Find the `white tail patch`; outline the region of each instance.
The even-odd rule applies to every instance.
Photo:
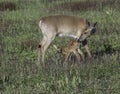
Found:
[[[77,39],[75,38],[79,39],[79,37],[71,34],[60,34],[57,36],[62,37],[71,37]]]

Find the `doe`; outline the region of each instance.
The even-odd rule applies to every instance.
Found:
[[[91,23],[87,20],[86,19],[74,16],[61,15],[57,15],[55,16],[50,16],[41,18],[39,22],[39,26],[42,32],[43,36],[43,38],[41,42],[39,43],[38,48],[38,63],[40,63],[41,59],[43,63],[44,61],[44,59],[45,53],[47,49],[51,43],[55,38],[57,36],[61,37],[64,36],[71,37],[75,39],[78,39],[79,41],[83,41],[92,34],[96,31],[96,26],[97,22],[92,25],[89,24]],[[86,49],[88,52],[90,57],[91,57],[90,50],[89,52],[89,48],[86,44]]]

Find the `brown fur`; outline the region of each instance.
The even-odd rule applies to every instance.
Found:
[[[81,56],[83,61],[84,61],[84,57],[82,52],[79,48],[80,47],[81,43],[79,41],[78,43],[76,39],[74,40],[66,45],[66,46],[62,48],[58,47],[55,45],[54,46],[57,50],[58,52],[63,54],[64,56],[65,54],[65,62],[67,62],[68,58],[69,57],[71,53],[75,53],[74,54],[77,58],[78,62],[80,62],[80,54]],[[80,51],[79,53],[78,48],[80,50]]]
[[[42,40],[39,44],[41,45],[41,47],[38,51],[38,63],[40,63],[40,60],[43,60],[41,61],[44,62],[44,59],[45,53],[51,43],[55,38],[57,36],[61,36],[59,37],[64,36],[71,37],[75,39],[78,39],[79,41],[83,41],[93,33],[95,32],[95,30],[96,22],[92,27],[90,24],[86,19],[78,17],[72,16],[61,15],[58,15],[54,16],[50,16],[41,18],[40,23],[39,21],[39,26],[41,30],[43,35],[43,39]],[[39,58],[41,58],[41,57],[42,54],[42,59]]]

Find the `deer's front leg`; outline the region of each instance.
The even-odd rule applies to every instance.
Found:
[[[80,55],[77,49],[76,51],[75,49],[74,53],[77,59],[77,62],[80,63]]]
[[[89,58],[92,58],[92,56],[89,48],[88,45],[85,45],[85,48],[88,54]]]
[[[85,61],[85,57],[83,53],[80,49],[78,49],[77,48],[78,52],[82,58],[83,61]]]
[[[83,42],[82,40],[82,44],[85,48],[88,54],[89,58],[93,57],[92,56],[89,48],[88,46],[86,38]]]
[[[67,63],[69,55],[70,54],[66,54],[65,56],[65,60],[64,63]]]

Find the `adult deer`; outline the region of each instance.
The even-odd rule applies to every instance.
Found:
[[[55,38],[56,36],[63,37],[61,36],[66,36],[76,38],[80,41],[83,41],[92,34],[96,31],[96,23],[95,23],[92,25],[90,25],[90,21],[89,23],[86,19],[78,17],[72,16],[61,15],[58,15],[54,16],[50,16],[41,18],[40,23],[39,21],[39,26],[41,30],[43,35],[43,39],[42,40],[39,44],[38,49],[38,62],[40,63],[41,54],[42,56],[42,62],[44,62],[44,59],[45,53],[47,49],[51,43]],[[87,45],[85,46],[87,51],[88,51],[88,54],[91,58],[91,55],[88,47]]]

